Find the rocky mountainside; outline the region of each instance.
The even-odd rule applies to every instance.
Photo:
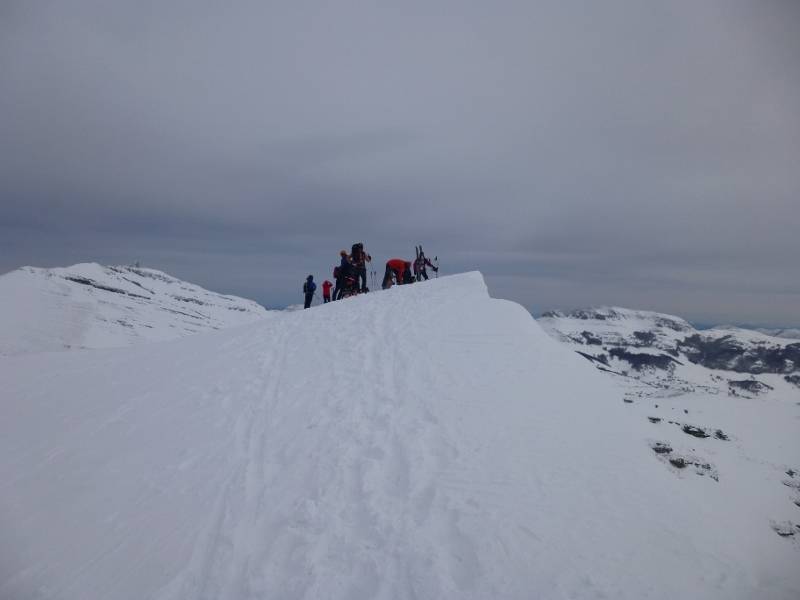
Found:
[[[665,387],[683,390],[694,387],[710,387],[727,393],[757,395],[778,387],[800,386],[800,341],[775,337],[756,331],[732,327],[698,330],[681,318],[660,313],[612,307],[604,307],[566,312],[552,311],[543,314],[539,322],[550,335],[569,345],[577,352],[594,363],[597,368]]]
[[[130,266],[102,266],[93,262],[51,269],[27,267],[0,276],[0,355],[13,355],[78,348],[102,348],[126,346],[146,341],[165,340],[250,322],[269,315],[268,311],[253,301],[210,291],[157,270]]]
[[[767,524],[796,551],[800,550],[800,441],[797,425],[800,420],[800,342],[771,336],[760,332],[733,327],[698,330],[679,317],[653,312],[610,307],[544,314],[538,321],[545,331],[589,361],[617,385],[622,402],[650,429],[649,447],[660,462],[683,480],[697,478],[724,487],[725,502],[716,509],[732,513],[732,506],[750,496],[755,504],[747,510],[753,527]]]

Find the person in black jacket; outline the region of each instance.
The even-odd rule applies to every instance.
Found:
[[[351,263],[346,251],[345,249],[340,252],[340,265],[335,270],[334,275],[336,283],[333,295],[332,300],[341,300],[342,292],[345,286],[345,278],[350,273]]]
[[[309,275],[306,280],[303,286],[303,290],[305,298],[304,309],[310,308],[316,288],[316,285],[313,280],[313,276]]]

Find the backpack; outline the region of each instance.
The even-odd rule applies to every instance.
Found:
[[[357,243],[352,245],[351,251],[351,255],[352,259],[355,264],[360,264],[363,260],[363,243]]]
[[[313,282],[308,281],[304,283],[303,288],[303,292],[306,294],[311,293],[313,294],[316,288],[316,284]]]
[[[333,275],[334,279],[338,279],[339,277],[340,271],[340,267],[336,266],[333,271]]]

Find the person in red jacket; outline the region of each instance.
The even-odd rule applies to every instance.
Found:
[[[412,263],[402,259],[395,258],[386,262],[386,269],[382,286],[384,290],[392,286],[392,277],[396,280],[398,285],[406,283],[411,283],[414,279],[411,273],[411,269]]]
[[[333,285],[330,281],[326,279],[322,284],[323,294],[323,303],[327,303],[331,301],[331,296],[330,292]]]

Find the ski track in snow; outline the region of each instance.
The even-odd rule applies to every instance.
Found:
[[[355,298],[217,333],[145,347],[48,356],[47,377],[40,377],[41,357],[13,357],[0,362],[0,373],[15,401],[0,404],[0,522],[9,535],[0,547],[0,598],[203,600],[207,599],[650,598],[792,598],[800,585],[788,569],[794,557],[768,527],[750,548],[741,548],[741,530],[727,531],[713,504],[725,501],[714,481],[702,481],[702,503],[681,492],[685,483],[662,469],[643,440],[632,434],[634,418],[611,386],[586,361],[547,337],[520,306],[488,298],[479,275],[469,274]],[[765,559],[751,565],[756,549]]]
[[[480,575],[478,561],[458,523],[461,518],[452,497],[441,497],[445,489],[475,489],[468,465],[443,467],[459,456],[455,443],[441,440],[435,429],[438,421],[424,399],[423,419],[404,414],[396,399],[410,393],[405,382],[408,376],[427,382],[435,375],[426,360],[413,361],[382,341],[404,335],[405,324],[388,321],[376,314],[370,321],[360,317],[353,325],[365,328],[363,350],[349,351],[336,347],[345,356],[328,387],[343,393],[322,394],[306,430],[316,430],[323,424],[322,437],[337,436],[345,439],[341,454],[330,456],[294,439],[296,430],[285,422],[271,420],[270,415],[292,413],[292,408],[278,404],[291,399],[282,386],[287,362],[298,358],[297,346],[307,348],[305,343],[290,344],[287,340],[298,340],[291,326],[276,333],[264,358],[261,377],[246,386],[253,402],[237,424],[238,473],[227,482],[186,573],[162,597],[197,598],[258,597],[276,586],[300,597],[318,598],[330,592],[329,584],[349,570],[353,574],[341,585],[342,597],[376,597],[387,594],[416,598],[412,564],[385,572],[382,565],[392,566],[392,554],[413,550],[399,547],[410,530],[426,527],[437,495],[450,514],[442,531],[451,546],[421,542],[413,551],[425,571],[449,573],[447,580],[433,582],[441,589],[469,589]],[[326,526],[320,519],[321,508],[337,506],[333,534],[342,564],[328,574],[312,577],[316,557],[330,555],[329,540],[317,538]],[[287,472],[303,487],[316,487],[315,492],[282,507],[274,492]],[[484,492],[500,500],[503,481],[488,483]],[[378,392],[375,397],[358,398],[359,389],[393,390],[392,394]],[[383,517],[387,505],[406,517],[399,521]],[[267,439],[283,450],[275,456],[267,450]],[[413,478],[411,464],[428,466]],[[404,421],[399,433],[392,423],[396,418]],[[358,541],[345,541],[356,531]],[[304,406],[298,418],[307,419]],[[358,561],[354,572],[348,562]],[[265,571],[258,571],[262,565],[273,566]],[[424,581],[419,590],[426,598]],[[434,449],[430,456],[423,449]]]

